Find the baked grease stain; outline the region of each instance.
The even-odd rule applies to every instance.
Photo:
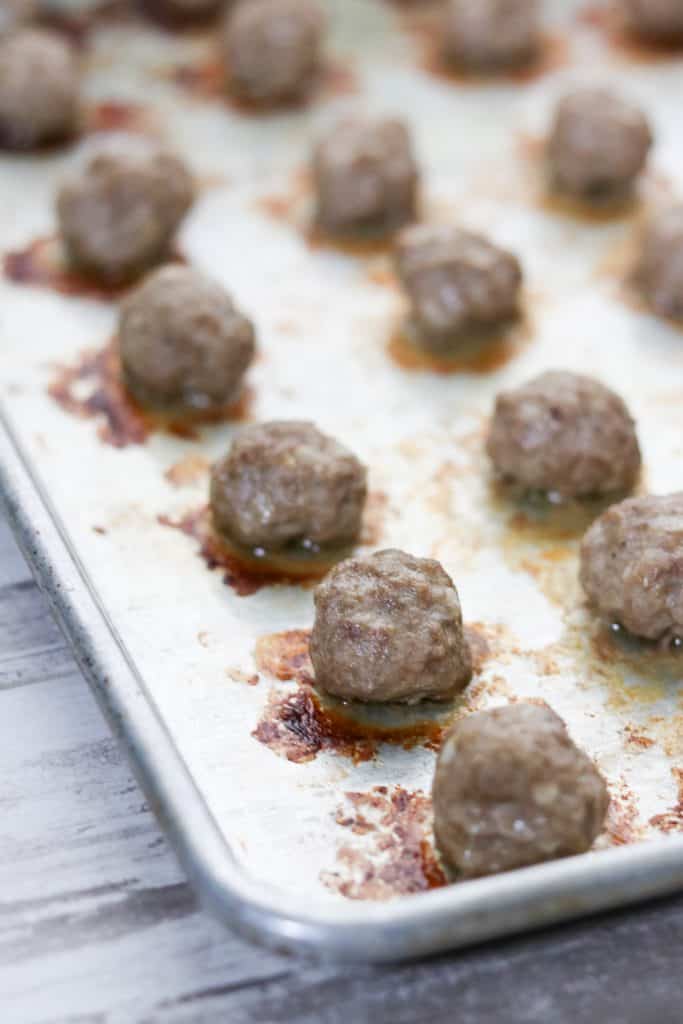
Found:
[[[669,810],[662,814],[656,815],[649,819],[649,824],[665,834],[683,831],[683,768],[672,767],[671,771],[678,790],[678,796],[677,803]]]
[[[367,792],[346,792],[344,804],[336,810],[335,823],[357,837],[355,842],[342,844],[337,852],[335,870],[321,872],[321,881],[330,889],[350,899],[382,901],[444,886],[448,881],[435,851],[432,833],[432,809],[430,797],[419,790],[410,791],[399,785],[389,786],[375,786]]]
[[[100,283],[72,268],[67,262],[61,242],[57,236],[43,236],[33,240],[24,248],[8,252],[3,256],[3,274],[12,283],[42,287],[64,295],[107,301],[113,301],[120,297],[128,286],[110,286]]]
[[[517,318],[495,329],[475,332],[471,335],[454,342],[454,353],[446,355],[436,354],[421,346],[413,337],[413,331],[403,322],[391,333],[387,347],[388,356],[400,368],[409,372],[429,372],[441,375],[463,374],[483,375],[493,373],[507,365],[523,351],[531,341],[532,335],[531,322],[527,315],[521,314]]]
[[[58,366],[48,386],[48,394],[66,412],[78,418],[99,420],[97,435],[102,442],[116,448],[142,444],[155,432],[164,432],[186,440],[194,439],[198,436],[196,427],[203,423],[247,418],[252,395],[250,391],[245,391],[239,401],[226,409],[187,419],[177,419],[144,409],[130,396],[123,385],[117,341],[113,338],[102,350],[85,350],[73,365]]]
[[[641,36],[635,29],[630,27],[617,8],[611,4],[590,3],[578,14],[581,23],[593,29],[601,35],[606,44],[626,62],[631,63],[647,64],[675,60],[683,54],[683,35],[658,38]]]

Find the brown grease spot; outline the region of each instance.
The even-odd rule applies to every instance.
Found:
[[[655,745],[655,741],[648,736],[642,731],[631,725],[627,724],[624,728],[623,732],[625,741],[629,748],[642,749],[649,749]]]
[[[149,111],[143,106],[136,103],[112,100],[96,103],[89,108],[86,117],[85,131],[89,134],[103,132],[121,132],[144,134],[150,131],[151,127]]]
[[[609,785],[610,799],[605,826],[605,835],[613,845],[627,845],[641,838],[643,830],[639,823],[639,810],[636,796],[622,776],[617,784]]]
[[[674,766],[671,771],[678,788],[678,801],[670,810],[662,814],[656,815],[651,818],[649,823],[660,831],[666,833],[683,831],[683,770]]]
[[[282,681],[295,681],[303,685],[313,683],[313,669],[309,655],[310,629],[296,629],[262,636],[258,639],[255,650],[255,660],[258,668]]]
[[[246,418],[251,400],[251,392],[245,391],[237,402],[225,409],[181,419],[144,409],[136,403],[123,386],[117,340],[113,338],[102,350],[85,350],[73,366],[58,366],[48,388],[48,393],[64,411],[81,418],[99,420],[98,437],[105,443],[118,448],[144,443],[152,432],[163,431],[184,439],[197,438],[196,426],[203,423]]]
[[[357,735],[331,719],[322,709],[316,696],[310,688],[303,686],[292,692],[284,693],[277,691],[271,692],[265,710],[252,735],[260,742],[291,762],[301,763],[313,760],[321,750],[348,757],[355,763],[370,760],[375,756],[377,745],[373,739]]]
[[[164,473],[164,477],[175,487],[180,488],[193,485],[206,476],[209,471],[210,463],[204,456],[198,453],[190,453],[169,467]]]
[[[36,239],[23,249],[7,252],[3,258],[3,271],[6,278],[15,283],[44,287],[64,295],[111,301],[119,297],[125,289],[121,286],[108,286],[95,281],[70,267],[67,261],[59,238],[55,236],[45,236]]]
[[[237,668],[227,669],[227,674],[232,681],[243,683],[252,687],[258,685],[260,678],[258,674],[250,674]]]
[[[608,46],[626,62],[646,64],[677,59],[683,52],[683,37],[649,38],[638,35],[636,31],[630,27],[616,5],[609,3],[605,4],[591,3],[578,14],[581,22],[599,32]]]
[[[178,32],[190,28],[199,28],[209,25],[217,20],[220,16],[221,3],[217,0],[216,4],[213,10],[198,11],[189,9],[183,10],[170,6],[167,0],[132,0],[133,4],[146,16],[168,32]]]
[[[333,250],[357,258],[367,258],[385,254],[391,251],[397,230],[362,233],[334,234],[329,233],[314,219],[304,230],[303,234],[307,245],[313,250],[324,249]]]
[[[475,337],[464,339],[452,355],[437,355],[416,344],[402,325],[394,331],[389,340],[387,350],[392,361],[403,369],[412,372],[430,372],[442,375],[465,373],[480,375],[496,372],[518,356],[527,346],[531,339],[531,327],[527,317],[522,316],[517,320],[496,330],[483,332]]]
[[[199,100],[218,100],[228,105],[243,116],[266,116],[281,112],[296,111],[322,99],[342,95],[359,93],[359,85],[354,68],[348,63],[328,60],[309,86],[299,94],[276,101],[258,101],[235,94],[229,87],[229,72],[223,60],[212,54],[202,60],[189,64],[179,64],[163,70],[162,74],[190,96]]]
[[[225,584],[233,589],[238,596],[250,596],[265,586],[276,584],[304,584],[315,581],[325,574],[340,557],[338,548],[329,556],[322,552],[316,555],[307,555],[284,552],[264,552],[260,554],[235,545],[214,530],[209,507],[204,506],[188,512],[177,520],[164,515],[157,516],[158,521],[163,525],[178,529],[198,542],[200,554],[210,570],[221,568],[224,572],[223,579]]]
[[[443,886],[448,883],[434,848],[432,833],[432,811],[430,798],[420,790],[410,791],[397,786],[375,786],[368,792],[349,792],[345,794],[346,804],[338,808],[335,817],[337,824],[362,840],[358,843],[341,845],[337,853],[337,869],[321,873],[321,879],[328,888],[350,899],[386,900]]]

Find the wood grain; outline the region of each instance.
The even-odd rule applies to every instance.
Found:
[[[392,968],[343,968],[273,955],[233,936],[200,909],[72,659],[4,523],[0,522],[0,1024],[315,1024],[421,1024],[425,1021],[464,1024],[542,1024],[594,1022],[679,1024],[680,1017],[680,950],[683,946],[683,898],[414,965]]]

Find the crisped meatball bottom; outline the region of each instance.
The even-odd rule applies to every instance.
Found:
[[[224,48],[230,89],[239,96],[254,102],[273,103],[298,98],[304,94],[320,67],[324,20],[318,6],[311,0],[241,0],[228,14],[224,36]]]
[[[244,428],[233,443],[227,455],[215,464],[212,471],[210,501],[214,524],[218,531],[242,546],[275,551],[295,545],[314,553],[322,547],[334,547],[353,543],[359,536],[366,493],[366,469],[350,451],[335,440],[322,433],[312,423],[297,421],[275,421]]]
[[[609,622],[619,624],[636,636],[651,640],[671,641],[683,639],[683,491],[672,495],[631,498],[613,506],[597,519],[585,535],[581,549],[580,580],[590,601]]]
[[[661,42],[671,41],[676,42],[683,40],[683,4],[678,0],[621,0],[621,6],[629,27],[645,38]]]
[[[521,386],[498,394],[487,441],[487,450],[498,473],[528,489],[554,493],[566,498],[596,495],[630,490],[636,482],[641,464],[641,455],[633,421],[624,402],[617,394],[593,378],[564,371],[549,371]]]
[[[658,315],[683,320],[683,202],[660,210],[651,217],[645,227],[641,240],[639,257],[635,271],[635,280],[653,311]]]
[[[74,266],[111,286],[131,281],[166,259],[176,231],[193,200],[193,182],[187,169],[179,158],[152,143],[132,138],[125,140],[127,144],[104,147],[76,174],[62,186],[57,199],[57,210],[61,235],[68,259]]]
[[[538,50],[540,41],[539,3],[534,0],[449,0],[444,19],[444,50],[446,58],[452,63],[467,67],[493,69],[523,64],[532,59]]]
[[[437,561],[418,558],[397,550],[385,550],[364,558],[346,560],[333,569],[315,591],[315,620],[311,636],[310,651],[317,687],[344,700],[415,703],[424,699],[447,700],[462,690],[472,678],[471,652],[464,634],[458,593],[451,579]]]
[[[236,399],[241,389],[244,375],[254,355],[254,332],[251,322],[237,311],[230,297],[222,287],[196,270],[178,265],[168,265],[154,272],[122,304],[119,323],[119,340],[121,363],[125,385],[134,398],[146,406],[180,412],[200,413],[223,409]]]
[[[74,135],[78,128],[80,105],[80,77],[76,59],[71,48],[60,35],[49,31],[26,28],[0,37],[0,146],[10,149],[27,150],[62,141]]]
[[[404,230],[399,237],[396,253],[397,272],[410,301],[410,326],[415,337],[424,347],[440,352],[451,350],[463,336],[504,323],[517,313],[522,275],[520,264],[513,254],[493,244],[480,235],[447,225],[415,225]]]
[[[336,125],[314,151],[313,170],[317,202],[317,222],[327,234],[340,236],[387,236],[416,218],[418,173],[408,130],[400,120],[347,120]]]
[[[628,194],[645,165],[652,142],[652,136],[647,119],[637,106],[605,89],[581,88],[564,97],[558,104],[548,144],[548,157],[553,184],[559,189],[589,201],[598,201],[622,198]]]
[[[583,852],[589,848],[603,826],[609,802],[606,783],[588,756],[573,743],[561,718],[548,707],[522,702],[469,714],[454,725],[444,741],[439,754],[433,786],[434,828],[438,848],[446,863],[464,879],[497,873]]]
[[[143,9],[155,20],[175,26],[191,25],[196,22],[204,22],[218,15],[225,5],[226,0],[140,0]]]

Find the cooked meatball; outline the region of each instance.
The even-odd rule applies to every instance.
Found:
[[[357,120],[339,122],[314,151],[313,171],[317,200],[317,221],[326,233],[333,235],[389,235],[416,217],[418,174],[407,127],[399,120]]]
[[[264,103],[275,103],[301,97],[306,92],[320,66],[324,22],[320,10],[312,0],[242,0],[229,12],[224,37],[224,47],[230,90],[249,101]]]
[[[672,495],[631,498],[613,506],[597,519],[585,535],[581,550],[580,580],[592,604],[611,622],[619,624],[635,635],[647,639],[665,641],[683,638],[683,491]]]
[[[565,498],[588,496],[629,490],[636,483],[641,463],[640,451],[633,421],[623,400],[615,393],[594,378],[563,371],[548,371],[521,386],[498,394],[487,441],[487,450],[499,474],[530,489],[559,494]]]
[[[416,338],[426,347],[439,352],[450,349],[464,336],[493,327],[511,318],[517,313],[522,275],[519,262],[513,254],[496,246],[480,235],[446,225],[416,225],[404,230],[399,237],[396,253],[397,272],[411,303],[410,323]]]
[[[48,31],[28,28],[0,37],[0,146],[10,149],[27,150],[62,141],[74,135],[78,128],[80,79],[77,63],[73,51],[60,35]]]
[[[553,184],[560,189],[584,199],[596,201],[622,197],[629,192],[645,165],[652,140],[649,124],[643,113],[635,105],[604,89],[581,88],[564,97],[557,106],[548,146],[548,156]]]
[[[160,22],[178,26],[189,25],[196,22],[204,22],[216,16],[225,5],[225,0],[141,0],[142,7],[151,17]]]
[[[683,6],[679,0],[622,0],[622,6],[628,25],[641,36],[658,41],[677,41],[683,39]]]
[[[439,851],[449,866],[465,879],[488,875],[587,851],[602,828],[609,802],[605,781],[588,756],[573,743],[561,718],[548,707],[523,702],[470,714],[453,725],[439,752],[433,786],[434,828]]]
[[[0,33],[3,33],[14,30],[19,26],[33,19],[38,14],[36,0],[4,0],[0,6]]]
[[[251,323],[235,307],[230,297],[222,287],[196,270],[178,265],[168,265],[154,272],[123,302],[119,322],[119,341],[122,370],[127,389],[142,405],[175,411],[204,412],[223,409],[236,399],[241,389],[243,377],[254,355],[254,330]]]
[[[492,69],[523,64],[533,58],[539,47],[540,33],[539,5],[536,0],[449,0],[444,21],[444,51],[447,59],[457,65]]]
[[[683,320],[683,202],[661,210],[651,217],[644,230],[641,242],[639,258],[635,274],[636,282],[653,310],[662,316]]]
[[[384,550],[366,558],[350,559],[336,566],[315,590],[315,620],[311,636],[310,651],[317,687],[344,700],[415,703],[423,699],[448,700],[464,688],[472,677],[471,653],[464,634],[458,593],[451,579],[437,561],[415,557],[398,550]]]
[[[300,547],[313,553],[322,547],[334,547],[352,543],[358,538],[366,493],[366,470],[351,452],[335,440],[323,434],[312,423],[297,421],[275,421],[243,428],[225,457],[216,463],[212,472],[210,501],[214,525],[220,533],[246,547],[277,551],[289,546]]]
[[[190,174],[180,159],[155,145],[142,140],[127,139],[128,146],[106,146],[92,157],[83,169],[63,185],[58,195],[57,208],[61,235],[68,259],[76,267],[109,285],[124,284],[165,260],[179,224],[192,203],[193,185]]]

